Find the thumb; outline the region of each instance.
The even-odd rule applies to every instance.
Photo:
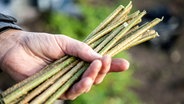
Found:
[[[82,59],[86,61],[93,61],[93,60],[101,58],[102,56],[93,50],[91,47],[84,43],[79,41],[63,35],[55,35],[55,38],[58,44],[64,53],[70,55],[81,58]]]

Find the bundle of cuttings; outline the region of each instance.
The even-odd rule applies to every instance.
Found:
[[[45,67],[44,69],[30,77],[24,80],[13,86],[1,93],[0,104],[28,104],[26,103],[35,104],[41,104],[39,103],[50,104],[56,100],[72,86],[74,82],[80,78],[80,77],[90,64],[89,62],[86,62],[76,57],[66,55],[58,60]],[[146,11],[137,11],[133,13],[130,13],[132,6],[131,2],[125,7],[121,5],[116,9],[95,29],[88,36],[83,42],[84,42],[94,49],[97,52],[102,55],[107,55],[113,56],[122,51],[130,48],[131,47],[151,39],[157,37],[158,33],[154,30],[150,29],[156,25],[163,20],[162,19],[156,18],[150,22],[144,24],[140,26],[139,25],[143,16],[146,14]]]

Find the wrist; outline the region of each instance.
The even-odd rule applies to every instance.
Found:
[[[7,54],[9,50],[16,45],[16,43],[18,40],[21,34],[20,35],[21,30],[11,29],[9,29],[1,33],[0,34],[0,70],[2,67],[1,68],[3,59],[6,55],[6,52]]]
[[[15,33],[19,32],[23,30],[12,29],[8,29],[3,31],[0,33],[0,39],[3,40],[7,39],[11,36],[17,34]],[[0,42],[1,42],[1,41],[0,40]]]

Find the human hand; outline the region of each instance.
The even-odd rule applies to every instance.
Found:
[[[53,35],[45,33],[39,33],[27,32],[19,30],[13,30],[13,29],[5,32],[0,35],[0,67],[3,71],[7,73],[13,78],[18,81],[20,81],[32,75],[37,72],[43,68],[47,65],[67,54],[70,55],[78,57],[86,61],[91,62],[90,66],[89,67],[85,72],[82,77],[80,81],[73,85],[66,93],[61,96],[61,99],[70,99],[70,100],[74,99],[78,96],[83,93],[88,92],[93,84],[99,84],[104,78],[108,72],[119,72],[128,69],[129,64],[126,60],[122,59],[111,59],[111,57],[107,56],[101,56],[94,51],[87,45],[86,44],[68,37],[63,35]]]

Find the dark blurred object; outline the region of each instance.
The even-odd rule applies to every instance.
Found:
[[[0,12],[4,14],[10,15],[16,18],[20,21],[23,22],[29,20],[31,20],[35,18],[41,14],[41,13],[50,12],[58,12],[67,14],[74,17],[82,17],[82,14],[79,7],[75,1],[76,0],[1,0],[0,3]]]
[[[172,81],[168,84],[168,85],[171,90],[178,91],[182,91],[183,93],[184,89],[184,78],[179,78],[179,79]],[[183,104],[183,103],[182,102],[182,104]]]
[[[32,6],[36,7],[39,11],[44,12],[49,10],[54,11],[65,13],[66,13],[73,16],[79,17],[81,16],[81,12],[77,4],[74,2],[76,0],[43,0],[45,1],[41,0],[30,0],[32,5]]]
[[[173,11],[174,12],[176,12],[174,13],[182,18],[184,18],[183,11],[184,13],[184,8],[183,10],[184,4],[184,0],[172,0],[172,2],[170,4]]]
[[[12,0],[0,0],[0,12],[4,14],[10,14],[10,10],[6,8],[9,8],[10,5],[9,5],[11,1]]]
[[[9,87],[16,83],[10,76],[3,72],[0,72],[0,92],[5,90]]]
[[[159,34],[160,35],[158,38],[152,39],[151,41],[147,42],[154,47],[154,48],[163,50],[164,51],[169,51],[172,47],[176,41],[176,40],[179,36],[179,33],[178,35],[177,31],[179,28],[181,24],[181,20],[177,17],[173,15],[170,11],[169,7],[167,6],[162,6],[164,5],[160,6],[159,6],[146,10],[147,12],[146,16],[143,19],[144,24],[145,22],[153,20],[155,18],[160,18],[164,17],[164,20],[156,26],[154,28]]]

